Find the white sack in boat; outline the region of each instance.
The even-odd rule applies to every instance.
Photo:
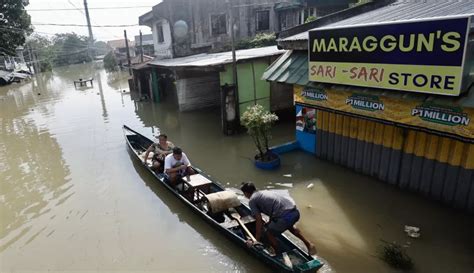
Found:
[[[225,190],[225,191],[216,192],[216,193],[207,194],[206,197],[209,203],[209,207],[212,213],[216,213],[227,210],[227,209],[235,207],[240,206],[240,201],[237,196],[234,192]]]

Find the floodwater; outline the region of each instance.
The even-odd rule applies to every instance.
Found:
[[[317,245],[319,253],[331,266],[326,272],[395,272],[377,258],[377,249],[382,240],[407,245],[407,252],[413,258],[416,272],[474,272],[474,217],[384,184],[336,165],[322,161],[304,152],[293,152],[282,156],[282,168],[271,172],[254,169],[251,160],[254,150],[251,139],[244,134],[225,138],[221,133],[219,112],[214,110],[178,113],[175,105],[131,100],[125,74],[111,74],[87,64],[56,69],[53,73],[43,73],[29,82],[0,88],[0,272],[272,272],[268,268],[216,232],[163,188],[129,155],[120,126],[125,124],[150,137],[159,131],[167,133],[172,141],[182,147],[194,164],[228,187],[237,187],[244,180],[254,181],[260,189],[277,189],[287,191],[296,201],[302,213],[300,228]],[[294,123],[288,120],[275,126],[273,144],[293,140]],[[72,80],[95,77],[93,88],[74,89]],[[421,227],[421,237],[417,239],[408,238],[403,231],[404,224]],[[315,188],[306,188],[312,182]]]

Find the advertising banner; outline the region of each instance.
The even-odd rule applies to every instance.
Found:
[[[389,89],[396,90],[454,96],[458,96],[467,87],[468,73],[465,63],[466,55],[471,54],[468,50],[468,36],[471,17],[459,17],[455,18],[434,19],[419,21],[409,21],[372,25],[347,27],[343,28],[323,28],[309,32],[309,81]]]
[[[297,86],[294,86],[294,99],[295,103],[318,106],[368,117],[386,120],[392,122],[414,126],[456,135],[473,140],[474,138],[474,123],[472,119],[474,116],[474,108],[463,108],[459,106],[442,105],[431,102],[427,102],[394,98],[386,96],[370,95],[356,91],[327,89]]]

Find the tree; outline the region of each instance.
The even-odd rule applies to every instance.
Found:
[[[55,56],[52,45],[52,41],[48,38],[37,34],[34,34],[27,38],[26,43],[26,47],[31,49],[32,53],[36,55],[39,66],[40,72],[48,71],[52,71],[52,63]],[[33,62],[30,58],[29,52],[25,52],[25,59],[29,62]]]
[[[104,68],[108,71],[113,71],[117,70],[118,65],[116,60],[115,55],[113,51],[110,51],[104,58]]]
[[[54,64],[58,66],[62,66],[66,65],[83,63],[93,61],[89,53],[89,39],[85,36],[78,35],[75,33],[63,33],[61,34],[56,34],[53,40],[53,48],[55,53]]]
[[[107,44],[106,42],[100,41],[96,41],[94,44],[94,54],[95,56],[102,55],[106,55],[111,49]]]
[[[25,37],[32,32],[31,24],[31,20],[24,7],[28,5],[28,1],[22,0],[1,0],[0,5],[0,55],[8,55],[15,56],[15,49],[25,43]]]

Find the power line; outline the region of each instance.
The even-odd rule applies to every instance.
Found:
[[[103,31],[99,28],[97,29],[104,35],[100,35],[99,39],[106,39],[104,38],[110,39],[111,36],[118,39],[123,39],[123,37],[122,36],[118,36],[109,32]],[[19,28],[9,27],[4,27],[0,26],[0,30],[13,31],[23,33],[25,30]],[[34,31],[33,33],[47,36],[54,37],[58,34],[66,34],[64,33],[51,33],[38,31]]]
[[[34,23],[34,22],[31,24],[35,25],[39,25],[58,26],[67,26],[84,27],[88,27],[88,25],[78,24],[67,24],[49,23]],[[116,27],[131,27],[140,26],[137,24],[128,24],[123,25],[90,25],[93,27],[113,28]]]
[[[82,14],[85,15],[83,11],[81,9],[74,5],[75,4],[70,1],[72,0],[68,0],[69,4],[73,6],[75,8],[72,10],[77,10],[78,11]]]
[[[119,7],[90,7],[87,9],[92,10],[99,10],[118,9],[122,9],[141,8],[152,8],[152,6],[123,6]],[[59,9],[27,9],[28,12],[33,11],[40,11],[38,12],[45,11],[64,11],[75,10],[79,10],[82,12],[83,9],[79,8],[61,8]]]

